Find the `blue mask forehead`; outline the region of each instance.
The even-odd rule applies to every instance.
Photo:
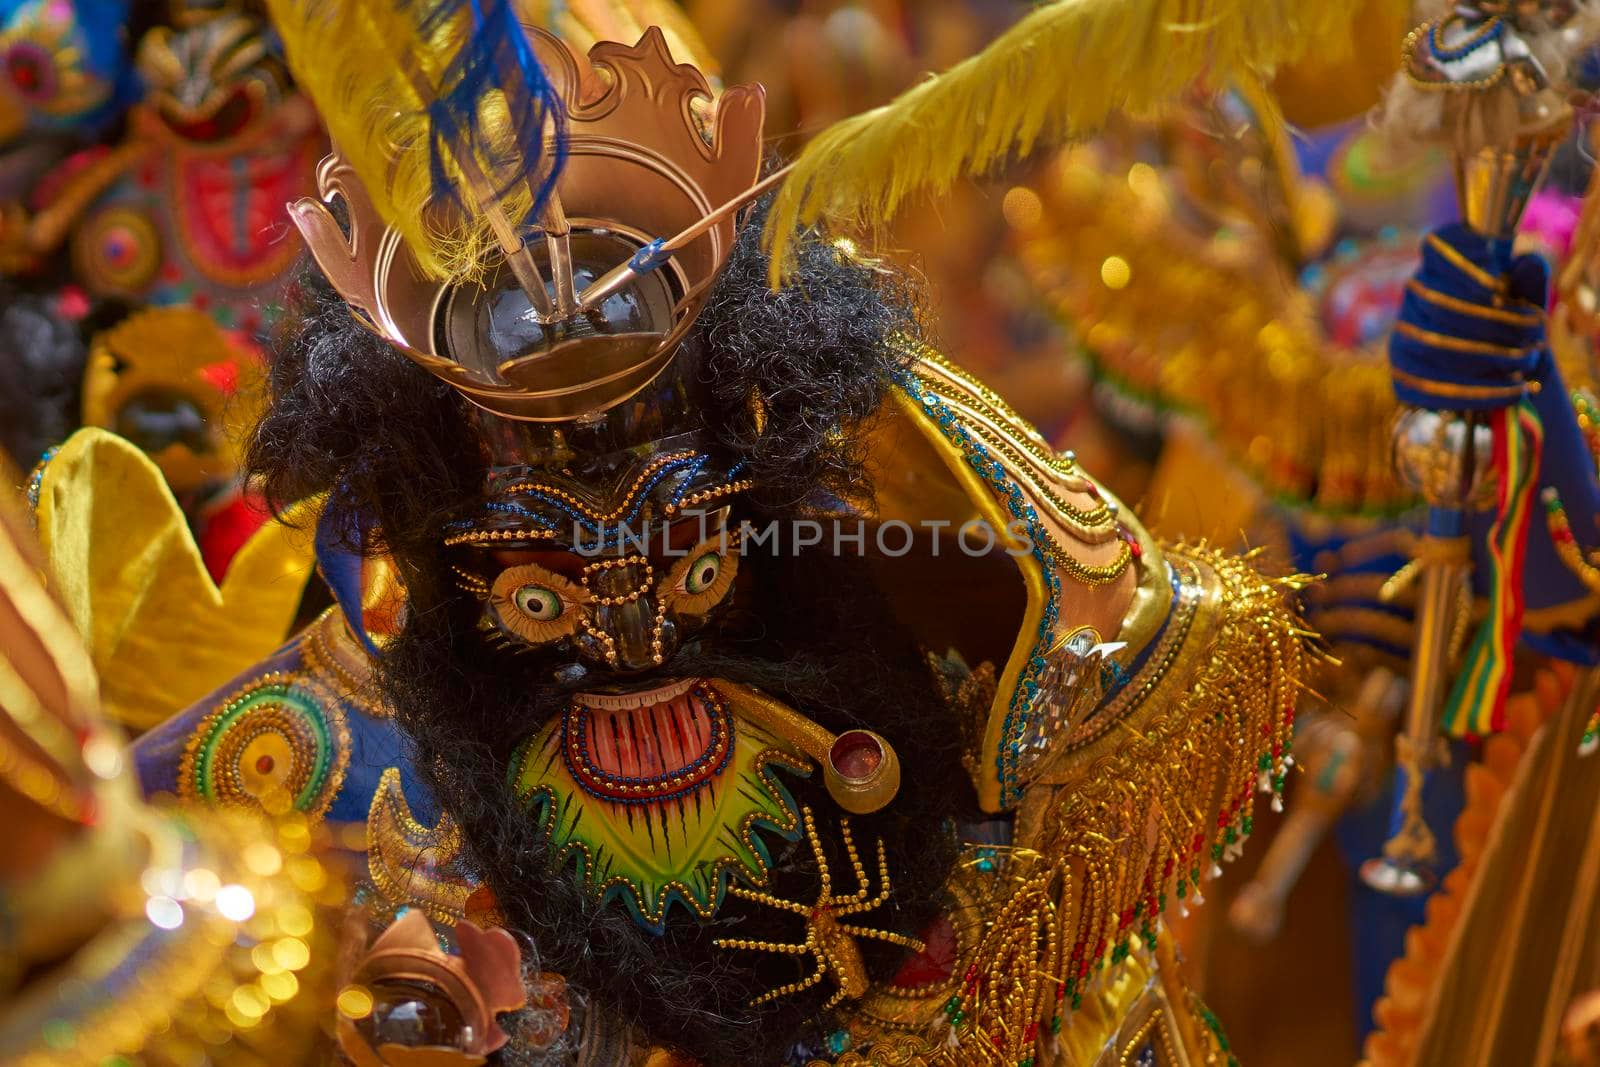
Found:
[[[492,477],[487,502],[449,526],[445,544],[504,545],[524,540],[558,544],[594,544],[597,538],[618,538],[640,533],[647,524],[669,521],[691,509],[720,507],[745,488],[738,464],[729,465],[694,447],[666,448],[636,458],[630,463],[555,471],[531,469],[497,471]]]

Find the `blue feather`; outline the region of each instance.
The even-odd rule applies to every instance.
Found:
[[[484,161],[491,194],[499,200],[542,171],[544,176],[533,190],[532,206],[520,223],[532,227],[555,186],[566,159],[565,113],[562,101],[536,57],[510,0],[415,0],[411,3],[424,41],[445,24],[459,20],[470,27],[442,69],[435,98],[427,105],[431,140],[431,170],[435,197],[465,207],[445,161],[470,157]],[[479,105],[494,91],[503,93],[510,137],[493,144],[478,125]],[[553,126],[552,157],[546,160],[546,128]]]

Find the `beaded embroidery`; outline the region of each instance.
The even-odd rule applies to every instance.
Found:
[[[342,705],[324,685],[304,672],[273,672],[259,677],[223,701],[197,725],[185,747],[178,774],[178,794],[185,800],[264,807],[269,795],[280,791],[287,794],[294,809],[318,819],[325,813],[342,785],[350,756],[351,740]]]

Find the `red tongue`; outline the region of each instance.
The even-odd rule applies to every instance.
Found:
[[[693,755],[687,757],[687,762],[696,759],[712,746],[711,717],[704,703],[700,688],[696,687],[683,696],[683,710],[678,716],[678,725],[683,737],[686,750],[692,750]]]

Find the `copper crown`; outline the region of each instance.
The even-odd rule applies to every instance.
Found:
[[[547,32],[529,29],[535,52],[566,106],[566,163],[537,227],[524,237],[521,251],[487,267],[480,282],[446,284],[424,278],[399,234],[379,218],[359,179],[335,150],[318,166],[319,199],[303,198],[289,208],[321,269],[363,323],[486,411],[523,421],[562,421],[604,411],[637,394],[664,370],[692,324],[735,241],[737,225],[727,206],[747,196],[760,172],[765,95],[761,86],[735,86],[716,97],[699,69],[674,62],[660,29],[651,27],[634,47],[602,41],[583,58]],[[344,200],[350,222],[342,228],[327,207],[336,198]]]

